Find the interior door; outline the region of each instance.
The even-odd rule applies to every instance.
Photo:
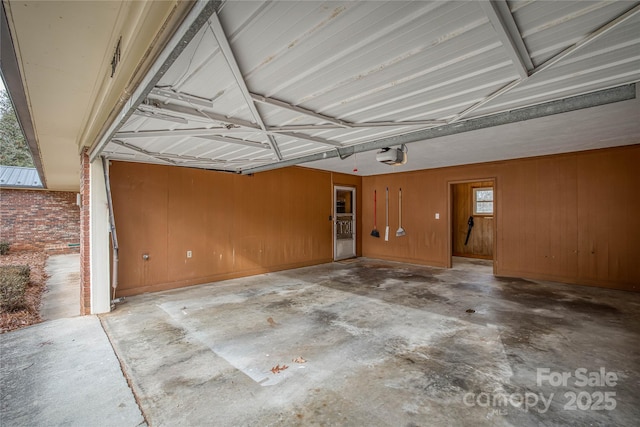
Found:
[[[473,182],[456,184],[452,186],[452,254],[456,256],[486,259],[493,259],[494,237],[494,181],[479,181]]]
[[[334,260],[338,260],[356,257],[356,189],[351,187],[346,187],[334,186]]]

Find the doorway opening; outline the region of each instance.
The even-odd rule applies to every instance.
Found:
[[[464,265],[471,267],[476,264],[484,266],[492,266],[495,272],[494,262],[496,237],[495,216],[496,209],[495,190],[495,179],[478,179],[478,180],[450,183],[449,190],[451,204],[450,227],[450,245],[451,267],[455,265],[460,267]]]
[[[334,260],[341,260],[356,257],[356,189],[351,187],[334,186],[334,225],[333,229],[334,243]]]

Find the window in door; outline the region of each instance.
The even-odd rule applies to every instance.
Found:
[[[473,188],[473,215],[485,215],[489,216],[494,214],[494,192],[492,187],[482,187],[480,188]]]

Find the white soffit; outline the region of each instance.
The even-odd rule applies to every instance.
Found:
[[[377,140],[611,88],[640,81],[640,2],[616,1],[429,2],[383,1],[341,2],[244,1],[223,3],[216,15],[209,19],[124,125],[105,144],[101,153],[112,159],[158,163],[247,173],[316,159],[323,153],[337,154],[335,149],[369,144]],[[564,136],[562,151],[626,144],[638,135],[637,126],[607,126],[608,144],[595,132],[562,132],[564,114],[538,120],[544,127],[528,123],[508,125],[509,133],[526,131],[506,144],[496,146],[502,128],[470,132],[465,138],[480,140],[472,147],[483,152],[483,161],[557,153],[558,135]],[[411,169],[469,163],[478,157],[435,140],[424,147],[442,146],[434,163],[432,157],[413,154],[420,142],[409,145]],[[568,113],[577,124],[596,119],[593,115],[616,111],[611,120],[639,112],[635,100]],[[350,172],[354,168],[331,159],[314,163],[313,167]],[[374,154],[358,156],[373,163]],[[391,172],[375,167],[369,174]]]

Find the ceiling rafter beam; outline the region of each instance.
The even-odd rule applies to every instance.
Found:
[[[115,118],[106,128],[97,141],[91,148],[89,153],[90,161],[94,161],[120,128],[124,125],[151,91],[174,63],[193,38],[207,22],[220,6],[222,2],[218,0],[201,0],[195,3],[188,15],[162,51],[147,74],[122,107]]]
[[[505,0],[494,0],[490,1],[482,1],[478,2],[497,34],[499,39],[522,79],[527,78],[530,71],[534,69],[534,66],[525,45],[520,32]]]
[[[531,74],[532,75],[537,74],[551,67],[560,61],[571,55],[580,49],[593,42],[628,20],[636,15],[640,12],[640,4],[639,4],[629,10],[596,30],[589,35],[543,63],[535,68]]]
[[[449,123],[454,123],[462,119],[485,104],[510,91],[529,78],[545,71],[562,60],[570,56],[580,49],[593,42],[628,20],[640,12],[640,4],[639,4],[594,31],[587,36],[532,70],[527,78],[520,78],[509,83],[487,97],[481,100],[455,116]]]
[[[262,149],[271,150],[270,145],[254,141],[240,139],[226,136],[218,135],[200,135],[192,135],[197,138],[228,143]]]
[[[186,102],[193,105],[197,105],[211,108],[213,105],[213,100],[200,97],[184,93],[179,92],[171,89],[163,88],[159,88],[157,87],[151,90],[150,95],[162,98],[166,98],[179,101]]]
[[[169,137],[196,136],[217,135],[221,135],[237,133],[249,133],[257,131],[240,128],[230,128],[232,129],[224,127],[220,128],[183,129],[177,129],[173,130],[169,129],[164,130],[132,131],[122,131],[115,134],[115,138],[124,139],[146,138]]]
[[[409,133],[366,141],[362,143],[340,149],[331,150],[271,164],[243,169],[241,174],[251,174],[283,167],[290,166],[342,156],[347,157],[352,154],[376,150],[387,147],[398,146],[415,142],[424,142],[431,139],[534,119],[612,103],[636,99],[636,83],[549,102],[528,107],[476,118],[467,119],[460,122]]]
[[[237,127],[230,127],[202,129],[189,129],[167,130],[130,132],[120,132],[116,133],[116,137],[125,139],[126,138],[160,137],[169,136],[186,136],[203,137],[210,139],[209,136],[221,135],[227,133],[239,133],[254,132],[261,133],[270,137],[277,135],[283,135],[288,132],[275,131],[269,128],[263,130],[253,123],[238,119],[225,117],[221,115],[174,104],[150,105],[144,104],[143,108],[152,113],[162,114],[164,112],[168,112],[201,119],[205,117],[217,122],[224,122],[225,120],[230,124]],[[290,132],[287,136],[331,146],[343,146],[338,142],[332,141],[299,133]],[[255,146],[261,143],[239,139],[235,139],[236,143],[243,141],[245,145]],[[154,117],[160,119],[160,115]],[[230,139],[225,142],[231,142]],[[314,127],[315,130],[319,129]]]
[[[221,124],[232,125],[224,127],[231,127],[235,126],[259,131],[262,130],[259,126],[254,123],[240,119],[226,116],[219,114],[179,105],[175,104],[144,104],[139,107],[144,111],[147,111],[159,113],[173,113],[185,116],[188,118],[203,120],[204,119],[208,122],[219,125]]]
[[[250,111],[259,126],[264,131],[268,130],[256,106],[239,67],[236,59],[227,37],[217,14],[213,13],[209,20],[209,26],[232,73]],[[279,161],[283,158],[276,141],[272,134],[268,136],[271,146]]]
[[[280,135],[287,136],[293,138],[305,140],[325,145],[337,147],[343,147],[343,144],[336,141],[332,141],[322,138],[306,135],[294,132],[279,132]]]
[[[139,116],[150,118],[158,120],[167,121],[183,124],[188,124],[188,119],[182,117],[178,117],[165,114],[157,113],[146,111],[138,109],[132,114]]]
[[[352,124],[314,111],[273,98],[251,93],[252,100],[265,104],[277,107],[311,117],[319,119],[324,122],[332,123],[340,128],[348,128],[352,127]]]
[[[159,157],[158,154],[160,153],[155,153],[144,149],[129,143],[115,139],[112,139],[111,142],[115,144],[131,150],[160,161],[170,165],[175,165],[175,162],[167,158]]]

